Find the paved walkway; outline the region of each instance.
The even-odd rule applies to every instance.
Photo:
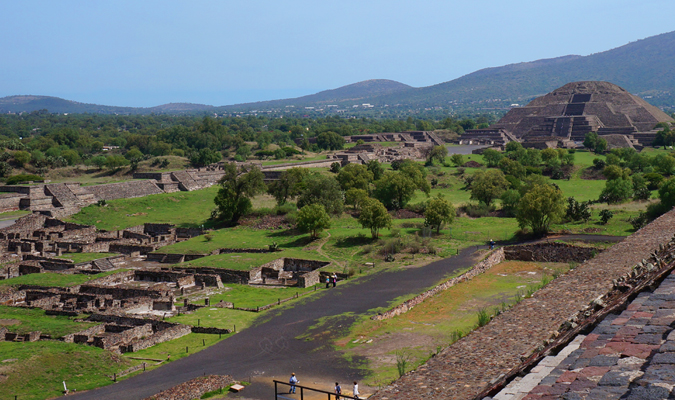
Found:
[[[228,374],[239,380],[248,380],[252,376],[262,376],[271,382],[272,377],[285,380],[291,372],[296,372],[302,382],[309,385],[311,380],[321,380],[334,381],[336,376],[345,382],[362,379],[362,373],[357,364],[365,360],[352,360],[352,364],[348,364],[341,355],[330,348],[331,339],[339,335],[340,329],[347,329],[356,317],[343,317],[329,322],[329,333],[316,340],[300,340],[295,338],[308,333],[319,335],[328,328],[324,325],[316,331],[311,328],[320,318],[348,313],[352,315],[368,314],[368,310],[379,307],[387,307],[391,301],[400,296],[419,292],[434,285],[447,276],[476,263],[475,246],[462,251],[456,256],[434,262],[423,267],[380,273],[359,278],[347,284],[340,285],[291,308],[271,312],[266,321],[230,337],[200,352],[156,369],[103,388],[70,396],[73,399],[142,399],[190,379],[207,374]],[[273,392],[267,384],[254,383],[241,393],[247,398],[266,399],[273,397]]]
[[[358,315],[373,314],[367,310],[387,306],[398,297],[420,292],[436,284],[444,278],[462,269],[470,268],[479,258],[474,254],[478,247],[472,247],[461,251],[458,255],[420,267],[380,273],[362,277],[313,297],[288,309],[271,311],[263,322],[191,356],[175,361],[156,369],[103,388],[69,397],[73,399],[142,399],[198,376],[213,374],[228,374],[239,380],[248,380],[252,377],[262,377],[236,396],[254,399],[269,399],[274,395],[270,383],[273,378],[285,380],[291,372],[296,372],[304,384],[310,386],[313,381],[334,382],[336,378],[346,382],[361,380],[363,371],[358,368],[365,359],[353,359],[351,365],[330,347],[332,338],[340,336],[340,330],[348,329]],[[624,238],[579,235],[574,240],[604,241],[608,239],[619,240]],[[312,328],[320,318],[342,315],[346,313],[350,315],[332,319],[319,328]],[[315,340],[298,340],[299,335],[314,334]]]

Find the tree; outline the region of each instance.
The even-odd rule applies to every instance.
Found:
[[[268,193],[273,196],[277,202],[277,205],[284,205],[288,199],[292,199],[298,196],[301,192],[304,186],[303,181],[309,174],[308,169],[295,167],[281,172],[278,180],[271,182],[268,186]]]
[[[440,230],[444,224],[450,224],[453,222],[455,215],[455,210],[452,204],[447,201],[439,194],[438,196],[429,200],[424,213],[425,219],[425,225],[436,229],[436,233],[440,233]]]
[[[590,132],[585,135],[584,143],[583,141],[583,146],[591,150],[596,154],[600,154],[606,151],[607,147],[607,141],[603,138],[599,137],[597,133],[593,132]]]
[[[608,180],[605,187],[601,193],[599,200],[608,204],[618,203],[632,197],[633,193],[632,183],[630,178],[619,177],[619,178]]]
[[[513,216],[516,208],[522,196],[518,190],[510,189],[503,192],[500,198],[502,204],[502,208],[508,215]]]
[[[428,196],[431,188],[430,183],[426,180],[427,172],[423,165],[420,164],[411,160],[406,160],[400,165],[399,169],[400,173],[405,175],[412,180],[416,187],[418,189],[425,193]]]
[[[451,157],[451,162],[452,162],[454,166],[459,167],[463,165],[464,164],[464,160],[463,155],[459,154],[453,154]]]
[[[304,232],[311,232],[311,239],[316,239],[320,233],[325,229],[330,228],[330,218],[322,204],[308,204],[300,209],[297,215],[297,228]]]
[[[563,194],[561,190],[551,185],[536,185],[533,189],[523,196],[518,205],[516,213],[516,218],[521,229],[528,227],[537,235],[542,235],[548,232],[551,223],[559,221],[564,214],[565,208]]]
[[[661,172],[666,175],[672,175],[675,170],[675,158],[664,154],[660,154],[653,158],[653,164],[655,168]]]
[[[81,163],[82,159],[77,151],[73,150],[74,149],[71,149],[63,151],[61,156],[68,162],[68,165],[76,165]]]
[[[129,161],[125,158],[120,155],[109,155],[106,157],[105,164],[106,168],[110,169],[111,170],[118,170],[122,167],[129,164]]]
[[[325,176],[317,174],[307,175],[303,182],[304,187],[298,198],[297,206],[300,208],[310,204],[319,204],[323,205],[325,210],[330,214],[338,215],[342,213],[344,208],[344,197],[338,182],[333,176]]]
[[[484,203],[489,206],[495,198],[498,198],[509,187],[509,183],[505,178],[504,174],[499,170],[488,170],[486,171],[480,171],[475,174],[471,186],[471,199],[474,199]]]
[[[224,173],[222,177],[219,181],[220,188],[214,200],[217,207],[216,218],[222,221],[225,221],[231,224],[236,224],[240,218],[248,213],[252,208],[251,198],[265,191],[264,176],[257,166],[243,166],[239,168],[233,163],[226,163],[224,166]]]
[[[499,163],[504,156],[502,153],[496,150],[487,148],[489,149],[484,150],[482,155],[484,160],[487,164],[488,167],[493,168],[497,167]]]
[[[384,228],[391,228],[391,217],[382,203],[376,199],[368,198],[363,201],[358,220],[362,227],[372,230],[371,231],[372,238],[376,239],[380,230]]]
[[[432,148],[427,157],[427,162],[432,165],[434,161],[438,161],[441,164],[443,164],[448,153],[448,151],[447,147],[443,146],[436,146]]]
[[[351,163],[342,168],[337,175],[337,180],[340,184],[341,188],[345,191],[354,188],[368,191],[371,182],[373,182],[373,173],[367,169],[365,165]]]
[[[367,164],[367,168],[373,175],[374,182],[380,179],[384,173],[384,169],[383,168],[378,160],[374,159],[375,160],[370,160]]]
[[[96,166],[100,171],[105,165],[106,161],[106,157],[101,155],[99,155],[91,158],[89,161],[90,164]]]
[[[630,170],[626,170],[616,165],[610,165],[605,167],[602,173],[604,177],[608,180],[618,179],[619,178],[628,179],[630,175]]]
[[[135,161],[133,160],[138,160],[143,158],[143,153],[137,148],[133,148],[131,149],[125,153],[124,157],[131,162]],[[63,152],[62,155],[63,157]]]
[[[329,131],[321,133],[317,136],[317,144],[321,149],[328,150],[342,150],[344,146],[345,142],[344,138],[338,134],[334,132]]]
[[[13,157],[17,164],[22,167],[26,164],[31,160],[31,154],[26,151],[21,150],[13,152]]]
[[[665,181],[661,186],[658,191],[661,204],[668,210],[675,207],[675,178],[672,178]]]
[[[596,153],[599,154],[603,153],[607,150],[608,146],[606,139],[602,138],[598,138],[594,149],[592,150]]]
[[[359,209],[365,200],[369,198],[368,194],[369,193],[362,189],[351,188],[345,192],[345,203],[348,204],[353,205],[354,209]]]
[[[509,158],[503,158],[499,163],[499,169],[506,175],[510,175],[515,177],[521,180],[526,174],[526,168],[521,164],[518,161],[512,160]]]
[[[222,159],[222,155],[220,152],[213,150],[209,148],[203,148],[198,152],[193,154],[190,158],[190,162],[193,166],[198,167],[202,167],[218,162]]]
[[[372,195],[385,205],[389,209],[398,209],[404,207],[412,198],[417,187],[414,181],[406,175],[400,172],[386,172],[382,178],[375,182],[375,189]]]

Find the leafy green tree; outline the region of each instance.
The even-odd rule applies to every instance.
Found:
[[[20,150],[13,152],[13,157],[15,161],[18,165],[22,167],[29,162],[30,162],[31,158],[31,154],[29,152],[21,150]]]
[[[671,178],[664,182],[659,189],[658,194],[659,192],[659,198],[662,205],[668,210],[675,207],[675,178]]]
[[[385,172],[384,176],[379,180],[375,182],[375,189],[373,193],[374,197],[384,204],[389,209],[398,209],[404,207],[412,198],[417,187],[414,181],[408,176],[400,172]]]
[[[430,184],[426,179],[427,171],[424,166],[418,163],[411,160],[406,160],[399,166],[399,172],[405,175],[411,179],[419,190],[423,192],[428,196],[431,189]]]
[[[120,155],[109,155],[106,157],[105,164],[106,168],[107,168],[111,170],[119,170],[120,168],[129,164],[129,162],[127,159]]]
[[[509,158],[503,158],[499,163],[499,169],[506,175],[510,175],[520,179],[524,178],[526,174],[526,168],[521,164],[518,161],[512,160]]]
[[[603,169],[603,174],[607,180],[611,180],[620,178],[627,179],[630,177],[630,170],[622,168],[616,165],[609,165]]]
[[[391,217],[382,203],[376,199],[366,198],[361,205],[361,210],[358,219],[363,228],[371,229],[372,238],[376,239],[380,230],[384,228],[391,228]]]
[[[564,197],[561,190],[551,185],[537,185],[525,195],[524,195],[518,204],[516,212],[516,218],[521,229],[529,227],[535,235],[542,235],[548,232],[551,223],[559,221],[565,212]]]
[[[250,156],[252,151],[250,146],[246,144],[245,144],[238,146],[235,152],[236,158],[238,158],[242,161],[245,161]]]
[[[223,177],[219,180],[220,188],[214,200],[217,207],[217,211],[214,216],[219,220],[227,222],[231,224],[236,224],[240,218],[250,212],[252,205],[250,198],[264,192],[265,188],[264,180],[264,176],[257,166],[242,166],[239,168],[233,163],[226,163],[224,166],[224,172]]]
[[[304,206],[298,211],[297,218],[297,228],[302,231],[311,233],[311,238],[314,239],[318,238],[319,234],[325,229],[330,228],[330,218],[322,204],[309,204]]]
[[[139,160],[143,158],[143,153],[137,148],[133,148],[126,152],[124,157],[131,162],[135,160]]]
[[[620,176],[619,178],[608,180],[605,187],[601,193],[599,200],[608,204],[613,204],[618,203],[632,197],[633,193],[631,178],[626,179]]]
[[[281,172],[279,180],[273,181],[268,185],[268,193],[274,197],[278,205],[282,205],[286,203],[287,200],[297,197],[302,191],[304,187],[303,181],[309,174],[308,169],[295,167]]]
[[[509,183],[505,178],[504,174],[499,170],[488,170],[486,171],[480,171],[475,174],[471,186],[471,199],[477,200],[489,206],[495,198],[499,198],[505,190],[509,187]]]
[[[354,188],[350,188],[345,193],[345,203],[353,206],[357,211],[365,200],[369,198],[368,193],[366,190]]]
[[[567,201],[568,203],[566,210],[566,218],[571,221],[582,221],[587,222],[591,217],[590,202],[579,202],[572,197],[568,197]]]
[[[427,164],[433,164],[435,160],[441,164],[445,163],[445,158],[448,153],[447,147],[443,146],[436,146],[432,148],[427,157]]]
[[[90,164],[95,166],[100,170],[105,166],[106,162],[106,157],[101,155],[97,155],[99,156],[92,157],[89,161]]]
[[[452,162],[454,166],[459,167],[463,165],[464,164],[464,160],[463,155],[459,154],[453,154],[451,157],[451,162]]]
[[[675,158],[671,156],[663,154],[658,154],[653,160],[654,167],[659,171],[666,175],[672,175],[675,171]]]
[[[384,168],[383,168],[378,160],[370,160],[367,164],[367,168],[373,175],[374,182],[380,179],[384,173]]]
[[[351,163],[342,168],[337,175],[337,180],[340,184],[341,188],[346,191],[353,188],[366,190],[368,192],[370,184],[374,180],[373,173],[367,169],[365,165]]]
[[[425,220],[425,225],[436,229],[436,233],[440,233],[440,230],[444,224],[451,224],[454,220],[455,214],[455,210],[452,204],[446,200],[439,194],[438,196],[433,198],[428,201],[424,214]]]
[[[499,163],[504,157],[504,155],[500,152],[496,150],[492,149],[488,149],[484,150],[482,155],[484,160],[487,164],[488,167],[493,168],[497,167]]]
[[[600,137],[597,141],[595,146],[593,150],[595,153],[600,154],[604,153],[607,150],[608,146],[606,139]]]
[[[651,196],[651,192],[647,186],[647,181],[642,174],[635,174],[632,176],[633,192],[633,198],[636,200],[648,200]]]
[[[555,149],[547,148],[542,150],[540,154],[541,156],[542,162],[548,166],[552,161],[557,160],[558,160],[558,153]]]
[[[193,166],[198,167],[202,167],[218,162],[222,159],[222,154],[218,151],[208,148],[204,148],[193,154],[190,158],[190,162]]]
[[[525,166],[535,167],[539,166],[542,162],[541,151],[537,149],[532,148],[526,150],[524,155],[518,161]]]
[[[10,175],[12,171],[12,167],[6,162],[4,161],[0,161],[0,177],[2,177],[4,178]]]
[[[342,150],[344,146],[345,142],[344,138],[338,134],[331,131],[320,133],[317,137],[317,144],[321,149],[326,150]]]
[[[297,206],[300,208],[310,204],[321,204],[329,214],[338,215],[342,213],[344,208],[344,196],[339,184],[335,178],[331,176],[325,176],[317,174],[311,174],[304,179],[303,183],[304,187],[298,198]]]
[[[502,208],[506,211],[508,215],[513,215],[518,203],[522,197],[519,191],[514,189],[510,189],[503,192],[500,198],[502,204]]]
[[[62,156],[68,163],[68,165],[75,165],[79,164],[83,161],[82,160],[78,152],[74,150],[70,149],[62,152]]]
[[[585,135],[585,137],[583,143],[584,147],[588,149],[593,151],[595,148],[599,137],[597,133],[595,132],[590,132]]]

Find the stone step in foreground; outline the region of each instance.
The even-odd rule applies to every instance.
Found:
[[[670,211],[623,241],[553,281],[530,298],[524,300],[508,311],[496,317],[487,325],[471,333],[414,371],[405,375],[390,385],[378,391],[371,400],[397,399],[473,399],[519,366],[557,332],[563,324],[594,300],[612,291],[613,281],[631,272],[634,266],[669,242],[675,233],[675,211]]]

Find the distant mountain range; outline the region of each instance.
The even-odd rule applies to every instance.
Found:
[[[365,81],[302,97],[216,107],[202,104],[174,103],[148,108],[118,107],[89,104],[44,96],[12,96],[0,98],[0,113],[45,110],[56,113],[148,114],[153,113],[171,114],[212,112],[259,111],[296,107],[309,110],[317,109],[324,110],[352,107],[367,104],[377,108],[388,107],[422,108],[435,107],[479,110],[483,109],[508,107],[512,103],[523,103],[573,81],[592,80],[608,81],[624,88],[630,92],[646,99],[651,104],[669,109],[675,108],[675,32],[670,32],[634,42],[611,50],[586,56],[572,55],[483,69],[454,80],[427,87],[415,88],[395,81],[378,79]]]

